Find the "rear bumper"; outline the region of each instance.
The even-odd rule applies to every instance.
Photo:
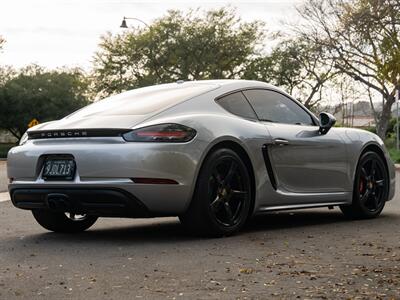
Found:
[[[78,177],[74,182],[45,182],[39,179],[35,182],[15,181],[9,185],[9,190],[12,202],[16,207],[24,209],[49,208],[46,199],[49,194],[65,194],[77,208],[87,208],[92,204],[98,204],[94,213],[100,216],[140,217],[151,216],[176,216],[184,212],[187,206],[190,201],[191,187],[186,185],[178,184],[138,184],[134,183],[130,180],[105,180],[93,182],[81,182]],[[144,207],[148,213],[143,215],[142,213],[136,215],[135,212],[140,207]],[[117,214],[114,209],[118,212],[119,207],[123,210],[129,211],[127,213]],[[111,214],[107,214],[106,207],[109,207],[112,212]],[[116,202],[115,208],[112,202]],[[37,203],[41,203],[39,208]]]
[[[8,155],[8,176],[11,181],[9,188],[12,198],[15,191],[24,191],[24,194],[28,195],[27,191],[32,191],[36,198],[43,202],[46,196],[44,190],[61,190],[70,197],[77,200],[72,201],[80,207],[85,203],[85,199],[97,197],[103,199],[107,195],[119,202],[131,203],[132,199],[136,199],[145,206],[151,215],[179,215],[185,211],[190,202],[193,191],[198,165],[205,143],[195,139],[191,142],[179,144],[139,143],[128,143],[118,136],[114,138],[94,138],[62,140],[36,140],[28,141],[25,145],[13,148]],[[47,181],[41,176],[45,158],[52,155],[67,155],[74,158],[76,165],[76,173],[73,181]],[[175,184],[138,183],[133,180],[136,178],[153,178],[175,182]],[[14,204],[18,207],[30,209],[27,203],[22,207],[22,203],[13,200]],[[89,192],[75,193],[76,190]]]
[[[22,188],[10,190],[11,199],[13,204],[18,208],[31,210],[36,209],[49,209],[64,212],[72,212],[82,214],[87,214],[105,217],[147,217],[151,216],[146,206],[134,196],[120,189],[103,189],[71,188],[67,189],[63,188],[34,188],[30,189]]]

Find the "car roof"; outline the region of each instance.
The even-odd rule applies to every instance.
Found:
[[[76,118],[89,117],[93,115],[102,115],[106,116],[115,115],[150,115],[156,112],[178,104],[206,93],[217,90],[221,90],[221,93],[245,87],[267,87],[276,88],[271,85],[256,81],[238,80],[201,80],[197,81],[178,81],[174,83],[160,84],[131,90],[97,101],[90,105],[66,117],[67,118]]]
[[[214,99],[222,95],[238,90],[250,88],[266,88],[280,91],[278,88],[260,81],[240,80],[233,80],[228,79],[224,80],[179,81],[174,83],[160,84],[132,90],[95,102],[55,122],[45,123],[34,128],[33,130],[44,130],[80,128],[106,128],[110,127],[121,128],[129,128],[146,120],[156,116],[163,112],[167,113],[171,109],[178,106],[182,109],[187,109],[188,105],[190,110],[197,108],[201,110],[204,109],[212,109],[213,105],[209,105],[211,100],[215,105]]]
[[[244,86],[252,87],[261,86],[276,89],[278,88],[270,84],[264,82],[253,80],[231,79],[218,79],[216,80],[207,80],[185,81],[184,81],[180,83],[188,84],[188,83],[196,85],[197,84],[210,84],[222,86],[229,86],[233,88],[238,87],[236,88],[240,88]]]

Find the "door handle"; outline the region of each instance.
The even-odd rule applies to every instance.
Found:
[[[288,145],[289,143],[289,141],[285,139],[277,138],[273,140],[273,144],[276,145],[281,146]]]

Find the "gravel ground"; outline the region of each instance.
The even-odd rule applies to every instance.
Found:
[[[241,233],[233,237],[218,239],[202,239],[189,236],[175,218],[141,220],[101,219],[90,231],[75,235],[60,235],[47,232],[37,225],[28,211],[14,209],[9,201],[0,203],[0,299],[127,299],[145,298],[158,299],[235,299],[400,299],[400,200],[398,196],[385,209],[381,217],[373,220],[355,221],[345,220],[339,210],[322,209],[275,213],[253,219]]]
[[[6,165],[6,161],[1,161],[0,159],[0,193],[6,191],[7,191],[7,186],[8,182],[7,175]]]

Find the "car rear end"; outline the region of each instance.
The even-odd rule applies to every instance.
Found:
[[[191,198],[196,170],[204,143],[195,137],[197,131],[180,124],[155,124],[145,127],[140,126],[145,120],[187,99],[217,88],[213,85],[205,85],[198,88],[189,85],[185,88],[178,87],[166,88],[157,87],[155,94],[151,89],[135,94],[139,100],[130,104],[131,95],[113,102],[104,102],[100,105],[94,104],[62,120],[38,126],[30,130],[20,145],[11,149],[8,155],[8,164],[9,190],[13,204],[20,209],[48,209],[100,216],[135,217],[178,215],[185,210]],[[155,101],[147,105],[151,98]]]
[[[188,155],[196,145],[195,141],[184,143],[149,143],[143,142],[133,143],[125,141],[122,136],[111,137],[43,139],[30,140],[24,145],[11,149],[8,155],[8,175],[10,179],[9,189],[12,200],[15,206],[26,209],[49,208],[64,210],[74,209],[78,211],[105,216],[139,216],[176,214],[184,210],[189,199],[197,161]]]

